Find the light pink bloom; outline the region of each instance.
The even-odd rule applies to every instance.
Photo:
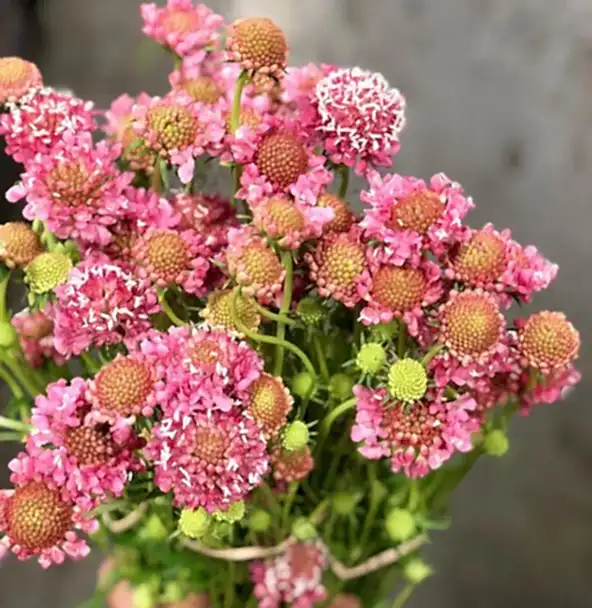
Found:
[[[59,366],[65,362],[65,358],[55,349],[54,324],[52,320],[52,307],[48,306],[45,311],[32,311],[27,308],[14,315],[11,321],[17,332],[20,344],[28,364],[32,367],[37,368],[42,366],[46,360],[50,360]]]
[[[535,382],[534,387],[529,388],[529,375],[525,374],[526,389],[522,394],[520,400],[521,414],[529,414],[532,407],[541,404],[552,404],[557,402],[566,398],[581,379],[581,373],[571,364],[565,368],[552,371],[546,375],[542,376]]]
[[[43,81],[41,73],[36,65],[19,57],[12,57],[0,57],[0,106],[6,103],[12,103],[16,102],[30,90],[42,87]]]

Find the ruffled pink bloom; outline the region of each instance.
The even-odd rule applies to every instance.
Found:
[[[216,509],[226,510],[231,503],[244,499],[248,493],[260,484],[268,469],[268,458],[265,440],[259,428],[247,414],[233,410],[229,412],[212,411],[183,414],[177,410],[172,416],[163,418],[153,429],[152,437],[145,450],[146,455],[154,461],[155,471],[155,484],[164,493],[173,492],[173,502],[176,506],[194,509],[202,507],[212,514]]]
[[[581,374],[571,363],[568,367],[552,371],[548,374],[540,377],[536,382],[533,387],[529,387],[529,377],[526,373],[524,380],[527,387],[521,396],[520,403],[521,413],[528,414],[532,407],[541,404],[553,404],[566,398],[581,379]]]
[[[371,284],[364,298],[367,302],[360,314],[360,319],[365,325],[387,323],[396,318],[401,318],[406,324],[410,335],[415,336],[419,334],[419,322],[425,317],[425,308],[436,303],[441,297],[443,293],[441,270],[437,264],[424,260],[416,267],[406,265],[402,266],[391,262],[391,257],[383,248],[369,249],[368,257],[370,265]]]
[[[43,80],[41,73],[36,65],[19,57],[8,57],[0,57],[0,106],[6,103],[11,103],[18,102],[19,99],[32,89],[42,88]]]
[[[34,90],[21,98],[18,104],[14,104],[7,113],[0,115],[0,136],[4,136],[7,154],[11,155],[17,162],[26,163],[38,154],[48,155],[54,146],[61,141],[66,133],[75,136],[81,133],[93,131],[95,126],[93,103],[79,99],[69,94],[60,92],[50,88],[44,88],[39,90]]]
[[[138,438],[130,431],[124,439],[115,436],[110,425],[93,421],[89,416],[91,405],[86,397],[87,383],[81,378],[74,378],[69,385],[63,378],[47,386],[46,395],[38,395],[31,416],[31,423],[36,427],[29,437],[29,450],[39,458],[52,458],[56,466],[52,473],[52,478],[60,487],[64,487],[76,503],[83,508],[92,509],[99,501],[121,496],[130,473],[141,468],[140,460],[133,455],[133,448],[139,447]]]
[[[219,37],[219,29],[224,25],[224,19],[203,4],[194,5],[192,0],[168,0],[166,7],[162,8],[153,3],[146,3],[141,5],[141,13],[143,21],[143,33],[182,57],[190,56],[203,59],[207,51],[207,47],[212,46]]]
[[[165,288],[170,285],[180,285],[187,293],[201,296],[208,292],[207,275],[211,268],[210,259],[212,252],[205,242],[204,237],[192,229],[179,231],[171,229],[167,230],[149,229],[132,247],[132,257],[137,266],[136,271],[141,278],[149,279],[154,285],[160,288]]]
[[[408,259],[417,265],[423,249],[437,256],[446,254],[450,245],[457,242],[462,234],[462,220],[470,209],[474,206],[470,198],[466,198],[460,185],[451,181],[443,174],[434,175],[430,180],[429,186],[421,179],[392,174],[383,177],[376,172],[371,172],[368,177],[370,189],[361,193],[361,200],[371,206],[365,210],[361,224],[368,238],[385,244],[402,266]]]
[[[76,136],[66,132],[62,140],[56,144],[50,155],[41,155],[30,161],[20,183],[8,190],[6,197],[12,203],[26,197],[27,203],[23,211],[24,217],[30,220],[38,219],[44,221],[49,229],[59,238],[73,238],[84,242],[104,245],[111,239],[108,226],[115,224],[125,213],[124,189],[130,184],[134,174],[120,172],[115,163],[121,151],[119,146],[104,141],[94,144],[90,133],[83,133]]]
[[[359,173],[365,173],[370,166],[391,167],[393,157],[399,150],[399,135],[405,125],[406,100],[397,89],[391,88],[382,74],[369,72],[356,67],[349,69],[336,69],[332,71],[315,86],[315,102],[319,118],[318,130],[324,138],[324,146],[330,159],[337,164],[344,164],[355,169]]]
[[[229,69],[223,64],[214,64],[210,61],[206,63],[202,62],[196,63],[190,58],[169,75],[169,81],[173,91],[188,96],[196,103],[211,107],[222,116],[227,116],[231,107],[234,87],[238,74],[236,68]]]
[[[315,95],[317,84],[325,77],[338,68],[331,65],[310,63],[300,67],[289,67],[286,73],[282,79],[282,88],[281,99],[284,104],[292,104],[298,109],[311,104]]]
[[[149,281],[137,277],[126,267],[95,256],[87,259],[72,269],[67,282],[57,287],[55,291],[57,299],[53,312],[55,348],[66,357],[80,354],[92,346],[99,347],[122,342],[148,330],[151,326],[150,316],[159,312],[160,308],[155,291],[151,289]]]
[[[43,568],[47,568],[53,564],[62,564],[66,557],[76,560],[86,557],[91,551],[85,540],[78,538],[79,531],[89,535],[98,529],[98,522],[91,518],[76,505],[65,488],[56,485],[53,474],[58,466],[53,460],[49,451],[37,455],[22,453],[8,465],[12,472],[11,481],[18,486],[13,490],[0,490],[0,533],[4,534],[0,541],[0,557],[10,549],[20,561],[35,557]],[[44,524],[40,528],[40,518]]]
[[[254,595],[258,600],[258,608],[278,608],[286,603],[295,608],[311,608],[326,599],[328,594],[323,584],[323,575],[328,564],[327,553],[320,544],[314,542],[290,544],[283,554],[267,562],[254,562],[251,567],[251,579],[254,585]]]
[[[406,476],[412,478],[422,477],[438,468],[456,452],[469,452],[472,448],[471,435],[479,429],[479,422],[471,415],[478,405],[471,396],[463,396],[454,401],[443,401],[437,393],[429,392],[423,400],[406,407],[399,403],[390,403],[386,389],[371,389],[358,385],[353,390],[357,399],[355,420],[351,435],[352,441],[363,444],[359,447],[360,453],[370,460],[390,458],[392,471],[396,473],[403,471]]]
[[[34,368],[41,367],[46,360],[51,360],[57,365],[62,365],[66,359],[55,349],[54,324],[52,320],[52,308],[48,307],[45,311],[31,311],[27,308],[14,315],[11,321],[17,332],[23,353],[29,365]]]

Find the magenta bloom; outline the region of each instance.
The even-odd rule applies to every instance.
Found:
[[[389,457],[393,473],[402,471],[410,478],[423,477],[433,470],[438,468],[457,451],[467,452],[472,449],[471,434],[479,429],[479,423],[471,414],[476,408],[476,402],[469,396],[464,396],[454,401],[444,401],[436,394],[430,392],[421,400],[406,407],[402,404],[389,402],[386,389],[370,389],[359,385],[354,388],[354,393],[357,398],[355,422],[351,434],[352,441],[363,444],[359,447],[359,452],[371,461]]]
[[[522,414],[528,414],[531,408],[540,404],[552,404],[565,399],[581,379],[581,374],[571,363],[568,366],[562,369],[553,370],[538,381],[533,388],[526,390],[521,396],[520,406]]]
[[[68,357],[80,354],[92,346],[99,347],[110,344],[116,344],[147,331],[151,326],[150,315],[156,314],[160,309],[155,291],[150,288],[150,282],[136,276],[125,266],[94,256],[77,265],[70,273],[67,283],[56,288],[57,301],[53,311],[55,346],[60,353]]]
[[[192,0],[168,0],[166,7],[160,8],[154,3],[141,4],[141,13],[144,24],[142,29],[143,33],[182,57],[191,56],[195,58],[204,59],[206,52],[206,47],[213,45],[219,37],[218,29],[222,27],[224,23],[223,17],[215,13],[205,5],[200,4],[195,7]]]
[[[0,115],[0,136],[4,136],[6,144],[6,153],[12,156],[18,162],[27,164],[36,154],[48,155],[54,146],[61,141],[66,133],[72,136],[93,131],[96,127],[92,102],[79,99],[69,94],[56,91],[50,87],[32,91],[20,99],[18,104],[11,107],[9,112]]]
[[[470,198],[466,198],[460,185],[451,181],[443,174],[434,175],[430,180],[429,186],[421,179],[393,174],[383,177],[376,172],[372,172],[367,176],[370,189],[361,193],[361,200],[371,206],[365,210],[361,224],[368,238],[379,241],[386,246],[394,259],[398,259],[401,266],[408,259],[417,265],[423,249],[438,256],[446,254],[450,245],[457,242],[462,230],[462,219],[474,205]]]
[[[122,193],[132,180],[133,174],[120,172],[115,164],[121,150],[119,146],[104,141],[94,144],[90,133],[83,133],[75,136],[65,132],[62,140],[55,145],[51,154],[36,157],[28,162],[26,171],[22,176],[22,182],[8,190],[6,197],[12,203],[26,197],[27,203],[23,211],[24,217],[30,220],[39,219],[45,222],[48,228],[57,236],[64,239],[71,238],[93,244],[105,244],[112,238],[107,228],[124,215],[125,205]]]
[[[41,367],[46,360],[52,360],[58,365],[62,365],[66,360],[55,348],[54,325],[52,318],[52,307],[48,306],[45,311],[31,311],[27,308],[14,315],[11,321],[17,332],[22,350],[29,365],[34,368]]]
[[[318,544],[313,542],[290,544],[283,554],[267,562],[254,562],[251,567],[251,579],[254,585],[254,595],[258,600],[258,608],[278,608],[286,603],[295,608],[312,608],[327,598],[327,592],[323,584],[323,575],[328,563],[326,551]]]
[[[226,510],[231,503],[244,499],[250,491],[259,485],[268,470],[267,446],[261,430],[248,414],[234,411],[228,412],[213,411],[188,414],[175,413],[172,417],[164,417],[153,429],[152,438],[144,451],[155,463],[155,483],[164,493],[173,492],[175,505],[192,509],[202,507],[211,513],[219,509]]]
[[[405,124],[406,101],[402,94],[396,89],[392,88],[381,74],[365,71],[359,68],[333,70],[316,85],[314,97],[319,117],[318,130],[321,134],[330,159],[335,163],[354,167],[358,173],[365,173],[370,165],[390,167],[392,163],[392,158],[399,150],[399,135]]]

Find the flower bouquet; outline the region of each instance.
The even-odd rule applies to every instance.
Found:
[[[580,378],[574,367],[580,336],[561,312],[545,311],[521,316],[519,306],[550,285],[558,270],[531,246],[520,246],[507,230],[469,227],[464,221],[473,204],[460,185],[441,173],[426,180],[389,172],[405,122],[406,99],[379,74],[327,65],[287,68],[287,43],[281,29],[267,18],[242,19],[227,27],[220,16],[187,0],[169,0],[167,6],[142,5],[143,31],[171,55],[170,89],[163,97],[122,95],[105,111],[94,110],[92,103],[45,86],[36,66],[19,58],[0,58],[0,129],[8,153],[25,166],[19,182],[6,192],[8,202],[24,201],[24,221],[0,225],[0,376],[14,395],[0,420],[1,440],[23,442],[23,451],[10,464],[12,486],[0,495],[0,548],[22,559],[36,558],[43,567],[88,555],[87,537],[111,558],[92,601],[97,607],[124,580],[135,608],[194,601],[213,607],[400,607],[431,570],[419,555],[431,531],[446,528],[448,498],[481,455],[502,456],[508,448],[507,426],[513,414],[527,415],[536,404],[557,402]],[[5,302],[10,280],[24,284],[28,307],[13,316]],[[352,200],[347,183],[352,172],[365,180],[360,202]],[[228,188],[211,189],[210,175],[219,175]]]

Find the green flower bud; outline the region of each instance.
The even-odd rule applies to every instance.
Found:
[[[420,362],[410,358],[406,358],[398,361],[390,367],[388,378],[388,389],[391,395],[396,399],[407,403],[411,403],[419,400],[424,396],[427,389],[427,377],[425,369]]]
[[[351,377],[343,373],[337,373],[332,376],[329,381],[328,391],[331,396],[339,401],[344,401],[352,396],[352,392],[355,382]]]
[[[416,585],[421,583],[433,573],[432,568],[422,560],[418,558],[409,560],[405,565],[403,572],[404,576],[409,583]]]
[[[53,252],[51,253],[44,253],[36,257],[25,269],[25,282],[27,282],[31,291],[36,294],[43,294],[49,292],[59,285],[66,282],[68,277],[69,272],[73,265],[71,259],[63,253]]]
[[[505,455],[509,448],[509,441],[506,434],[503,430],[493,430],[486,435],[484,442],[484,446],[485,452],[489,455],[497,457],[501,457]]]
[[[182,587],[179,583],[172,581],[165,583],[163,592],[159,600],[160,603],[173,604],[179,603],[184,599],[185,595],[184,591]]]
[[[374,342],[369,342],[362,346],[356,358],[356,365],[361,371],[370,375],[374,375],[378,373],[386,363],[386,359],[387,357],[385,349],[379,344]]]
[[[385,526],[388,534],[395,541],[399,542],[407,540],[414,534],[416,527],[414,518],[411,512],[403,509],[392,509],[387,515],[385,522]]]
[[[301,517],[296,519],[295,519],[292,525],[292,534],[300,541],[305,541],[314,539],[317,535],[317,531],[315,526],[306,518]]]
[[[291,386],[293,394],[301,398],[307,397],[311,394],[314,384],[314,380],[310,373],[304,371],[295,375],[292,379]]]
[[[289,451],[298,451],[305,447],[308,443],[310,436],[308,426],[303,422],[299,420],[296,420],[285,427],[282,438],[282,447]]]
[[[359,500],[359,494],[350,492],[336,492],[332,498],[332,508],[335,513],[342,516],[347,516],[353,513]]]
[[[321,300],[313,296],[307,296],[301,300],[297,305],[296,310],[297,315],[305,325],[312,326],[318,326],[327,315],[327,311],[323,306]]]
[[[399,325],[397,321],[390,321],[392,322],[373,325],[370,334],[371,340],[374,342],[388,342],[392,340],[398,331]]]
[[[133,608],[152,608],[156,605],[157,599],[155,591],[149,583],[143,583],[133,589],[132,604]]]
[[[250,529],[254,532],[264,532],[269,529],[270,524],[271,526],[272,519],[271,515],[266,511],[259,509],[251,514],[249,518],[249,525]]]
[[[146,522],[139,532],[139,539],[146,541],[156,541],[156,542],[164,540],[168,535],[168,531],[160,518],[154,514],[153,514],[148,517]]]
[[[16,331],[13,325],[8,321],[0,322],[0,347],[8,348],[16,344],[18,340],[18,336]]]
[[[225,522],[219,521],[215,521],[212,526],[211,533],[215,538],[221,541],[227,538],[230,534],[232,528],[232,524]]]
[[[180,516],[179,523],[179,528],[184,535],[194,539],[200,539],[204,537],[209,530],[212,522],[212,516],[201,507],[196,510],[183,509]]]
[[[225,522],[231,524],[242,520],[245,514],[245,505],[244,501],[240,500],[231,504],[227,511],[217,510],[213,515],[214,519],[219,522]]]

